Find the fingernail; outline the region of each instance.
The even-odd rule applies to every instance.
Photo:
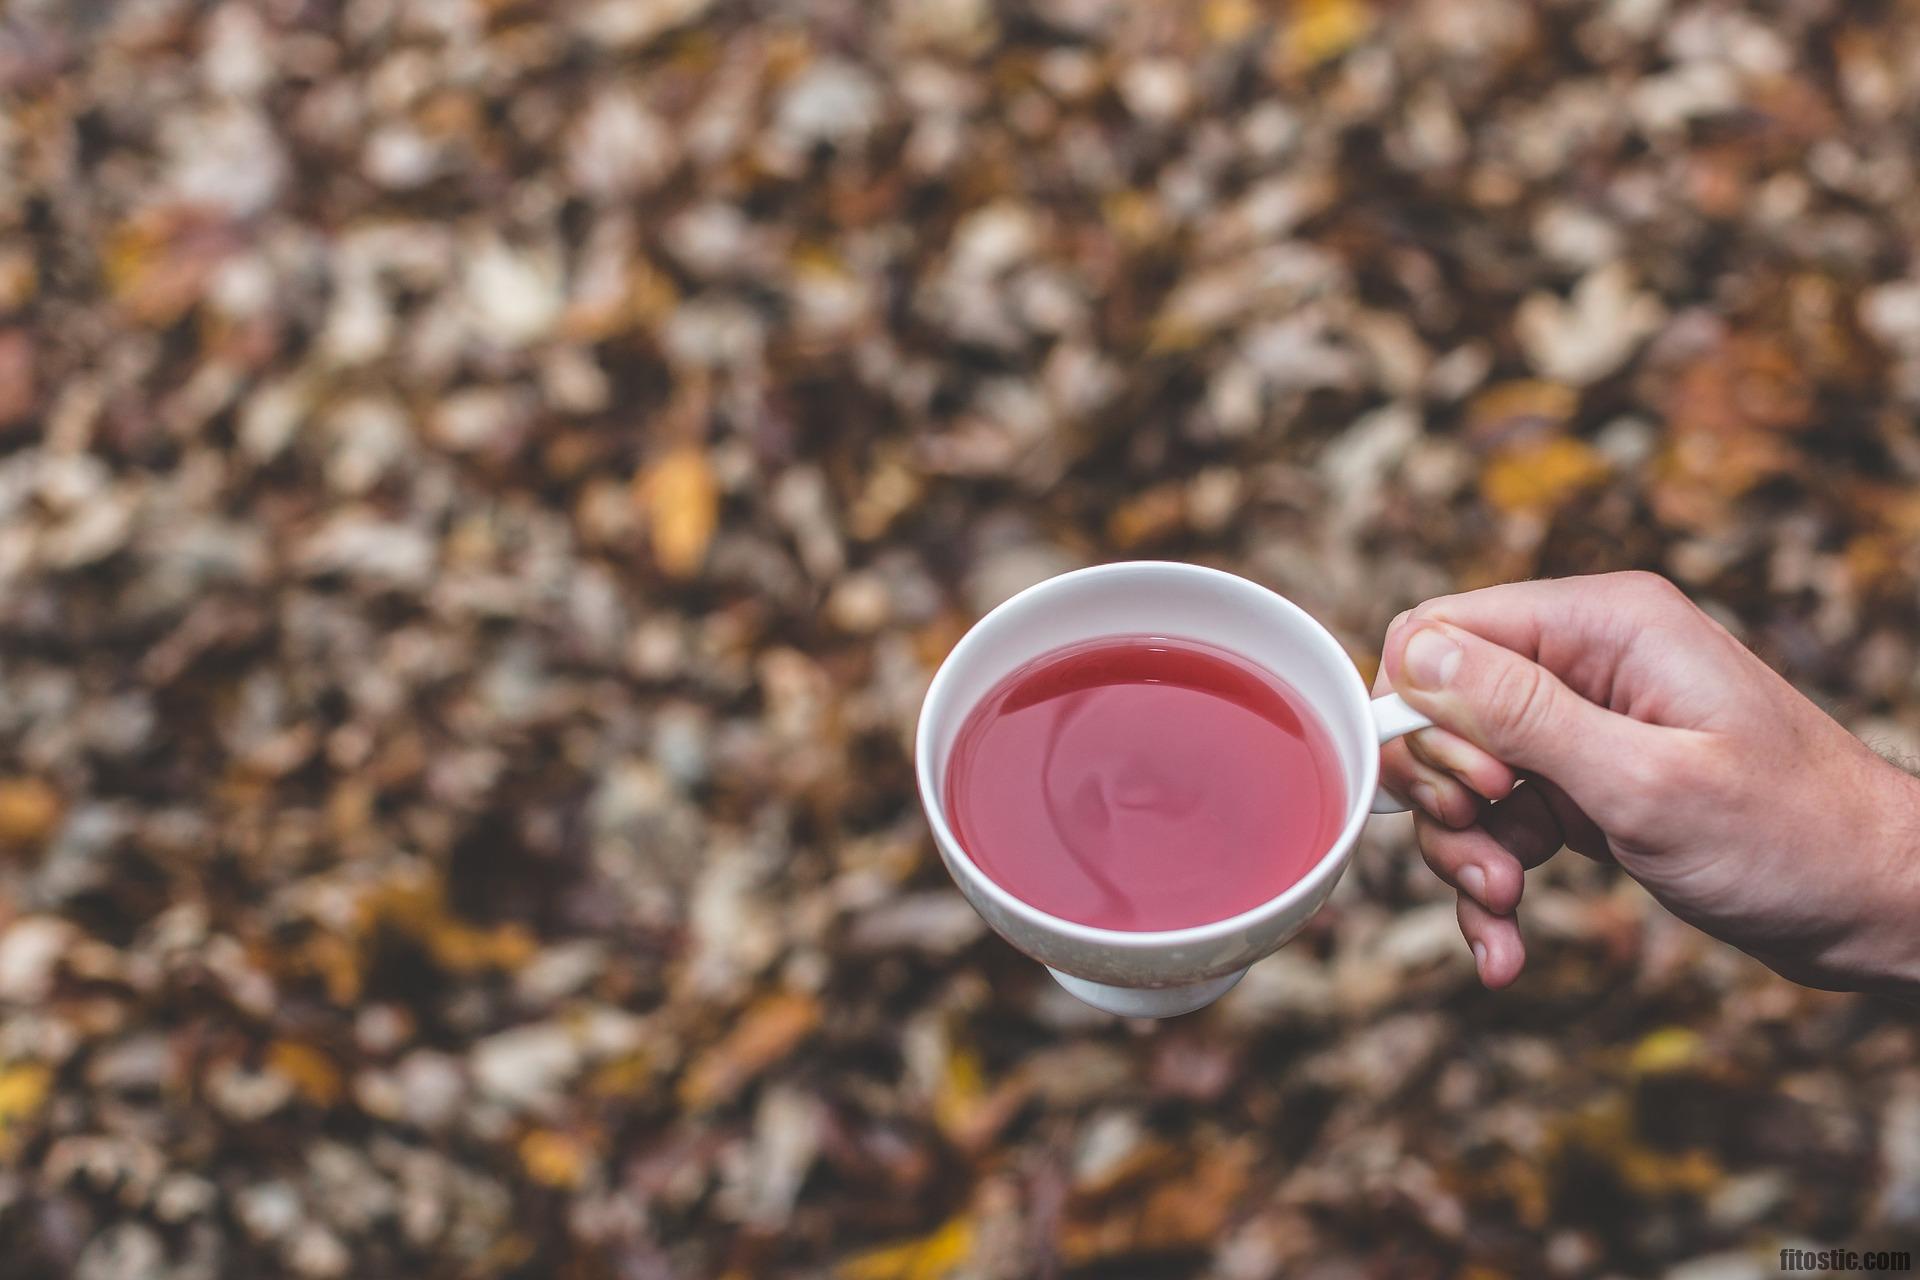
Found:
[[[1476,941],[1471,944],[1471,949],[1474,956],[1477,970],[1484,976],[1487,959],[1487,950],[1484,943]]]
[[[1487,877],[1485,871],[1477,865],[1468,865],[1460,873],[1459,877],[1461,886],[1472,897],[1484,905],[1487,886]]]
[[[1444,820],[1437,791],[1431,784],[1424,782],[1415,782],[1409,789],[1409,797],[1413,803],[1423,811],[1437,820]]]
[[[1463,655],[1460,646],[1437,627],[1429,625],[1415,632],[1406,643],[1402,665],[1404,673],[1413,687],[1431,692],[1442,690],[1458,669]]]

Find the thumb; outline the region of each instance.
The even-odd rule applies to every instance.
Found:
[[[1511,766],[1551,779],[1589,812],[1604,812],[1623,781],[1636,772],[1631,763],[1659,755],[1658,729],[1589,702],[1566,686],[1554,673],[1518,653],[1444,622],[1424,621],[1394,639],[1383,659],[1392,682],[1407,704]]]

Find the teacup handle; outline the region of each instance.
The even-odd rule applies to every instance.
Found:
[[[1372,700],[1371,707],[1379,742],[1381,746],[1405,734],[1431,726],[1433,722],[1407,704],[1396,692]],[[1382,787],[1376,791],[1370,812],[1377,814],[1406,812],[1410,806],[1401,802]]]

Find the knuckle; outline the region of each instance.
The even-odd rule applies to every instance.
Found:
[[[1491,712],[1506,736],[1516,742],[1534,741],[1551,729],[1554,689],[1551,680],[1540,667],[1526,661],[1514,661],[1503,664],[1494,681],[1489,698]]]
[[[1417,841],[1423,861],[1437,876],[1450,881],[1457,869],[1460,858],[1454,834],[1450,829],[1431,822],[1417,823]]]
[[[1427,621],[1437,616],[1448,597],[1435,597],[1419,604],[1401,614],[1400,621],[1403,625]]]
[[[1687,598],[1681,590],[1668,579],[1656,573],[1644,570],[1629,570],[1615,575],[1632,595],[1648,606],[1669,607],[1687,604]]]

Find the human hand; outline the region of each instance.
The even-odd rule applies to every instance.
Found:
[[[1875,755],[1661,577],[1642,572],[1510,584],[1431,600],[1397,618],[1387,632],[1378,691],[1394,690],[1437,725],[1390,744],[1383,753],[1382,783],[1416,806],[1416,835],[1428,866],[1459,892],[1459,919],[1484,984],[1495,989],[1514,981],[1525,961],[1517,915],[1526,871],[1564,847],[1619,865],[1673,913],[1801,983],[1836,989],[1920,989],[1920,782]]]

